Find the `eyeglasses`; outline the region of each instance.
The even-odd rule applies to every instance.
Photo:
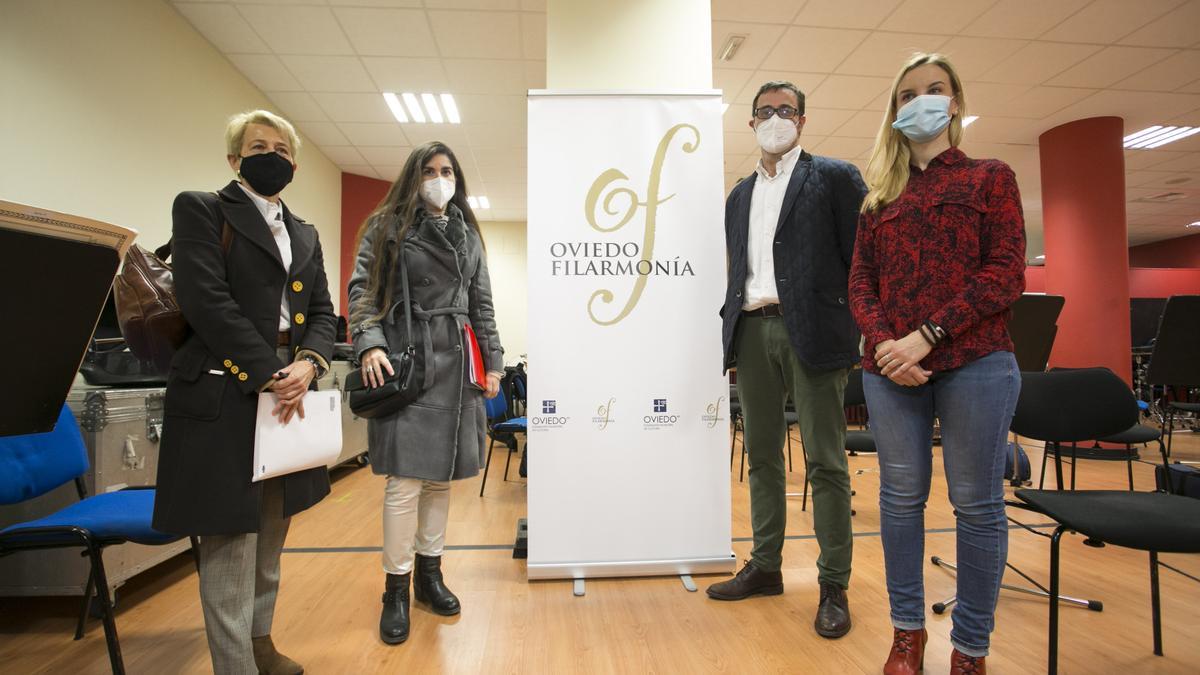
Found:
[[[754,110],[754,116],[761,120],[768,120],[772,115],[777,115],[782,119],[792,119],[798,115],[799,111],[795,108],[787,105],[783,105],[776,108],[769,106],[761,106]]]

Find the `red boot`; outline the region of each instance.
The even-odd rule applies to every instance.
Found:
[[[951,675],[986,675],[986,670],[985,657],[973,657],[961,653],[956,649],[954,649],[951,658]]]
[[[927,640],[927,631],[923,628],[919,630],[907,630],[895,629],[892,648],[883,669],[884,675],[914,675],[923,670],[923,658],[924,650]]]

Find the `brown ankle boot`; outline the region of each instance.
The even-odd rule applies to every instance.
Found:
[[[951,658],[951,675],[986,675],[985,657],[974,657],[963,654],[954,648]]]
[[[895,629],[892,647],[883,669],[884,675],[912,675],[922,671],[924,650],[927,640],[927,631],[923,628],[919,630],[907,630]]]
[[[258,672],[262,675],[301,675],[305,671],[301,665],[278,652],[273,644],[271,636],[252,637],[253,656]]]

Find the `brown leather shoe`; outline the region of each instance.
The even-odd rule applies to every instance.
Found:
[[[849,632],[851,628],[851,620],[846,592],[839,584],[831,582],[820,582],[820,597],[819,606],[814,623],[814,628],[819,635],[826,638],[840,638]]]
[[[892,648],[883,669],[884,675],[914,675],[923,670],[923,659],[924,651],[927,640],[927,631],[923,628],[919,630],[907,630],[895,629]]]
[[[760,569],[748,560],[742,568],[733,579],[710,585],[706,591],[709,597],[720,600],[734,601],[744,599],[753,595],[778,595],[783,593],[783,587],[781,571],[768,572]]]
[[[956,649],[954,649],[951,656],[951,675],[986,675],[986,670],[985,657],[974,657],[963,654]]]
[[[252,638],[253,655],[256,666],[260,675],[301,675],[305,671],[301,665],[289,658],[279,653],[274,646],[270,636],[265,636]]]

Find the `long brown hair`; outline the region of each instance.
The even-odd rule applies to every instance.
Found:
[[[455,192],[450,201],[462,212],[464,222],[482,238],[477,220],[467,200],[468,189],[463,171],[453,151],[441,141],[431,141],[413,149],[398,176],[383,199],[361,225],[357,238],[359,246],[367,232],[373,232],[372,255],[365,293],[379,313],[365,315],[362,309],[351,308],[351,321],[355,326],[365,321],[378,321],[392,305],[392,268],[396,263],[389,254],[388,241],[393,238],[402,246],[406,233],[416,223],[418,211],[425,205],[419,191],[423,180],[422,169],[437,155],[445,155],[450,161],[455,177]]]
[[[946,72],[949,78],[953,96],[958,105],[958,113],[952,117],[949,127],[949,142],[952,147],[959,147],[963,134],[962,120],[968,113],[962,83],[955,69],[944,55],[937,53],[915,53],[902,67],[894,79],[889,100],[864,177],[869,190],[861,207],[862,212],[877,211],[898,198],[904,189],[910,177],[909,165],[911,154],[907,138],[900,132],[891,127],[897,116],[896,95],[901,81],[907,73],[918,67],[929,64],[936,65]]]

